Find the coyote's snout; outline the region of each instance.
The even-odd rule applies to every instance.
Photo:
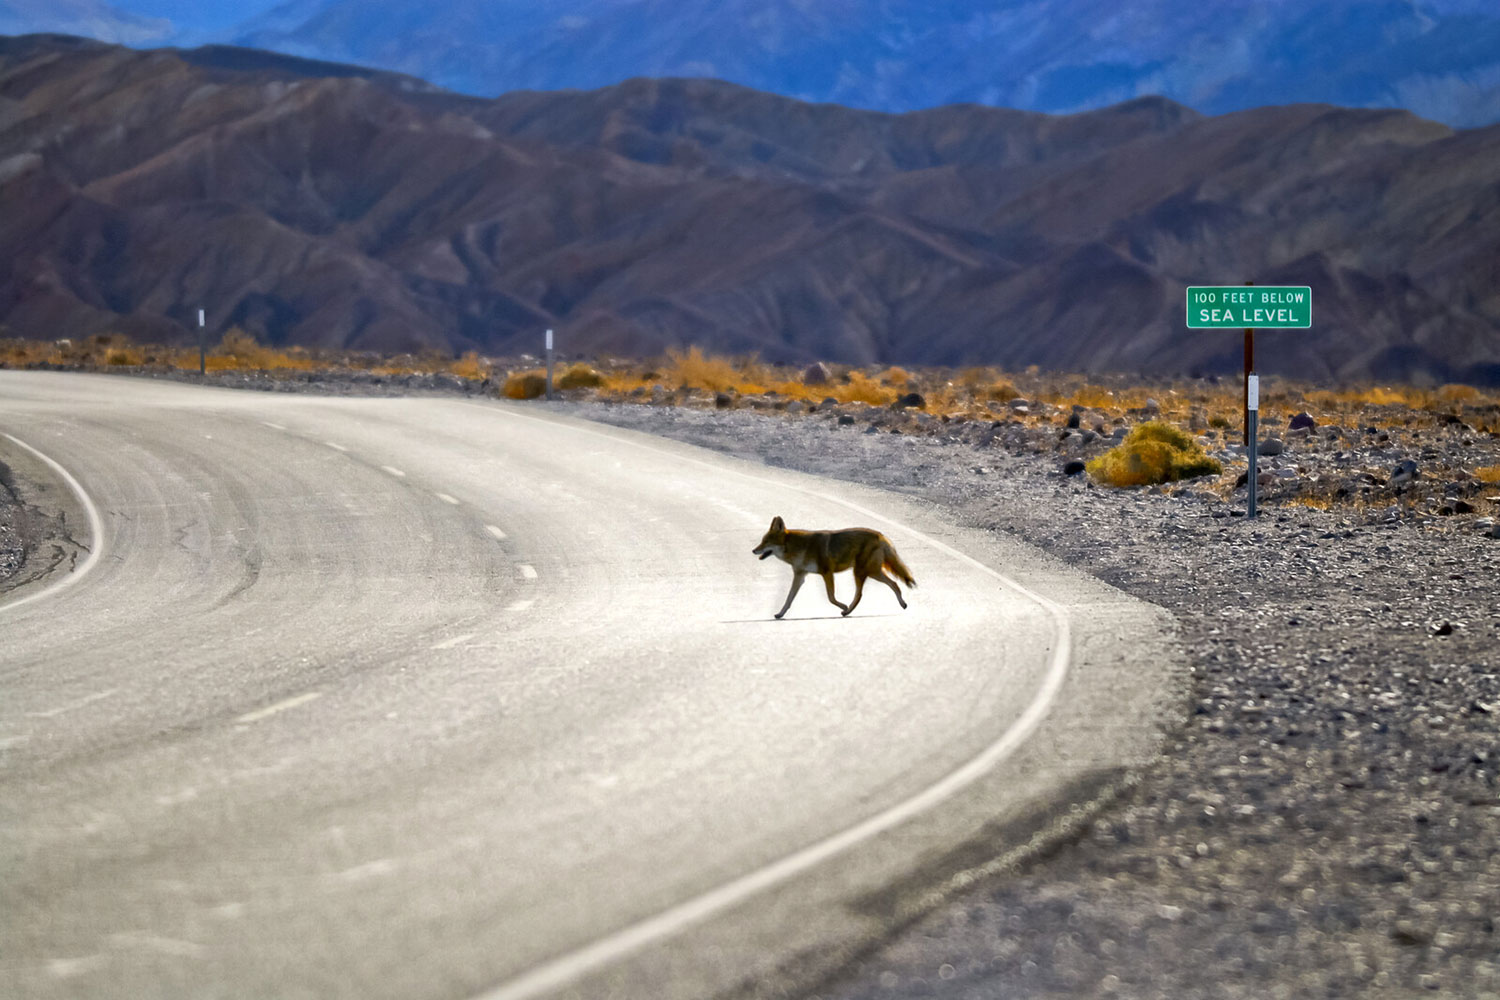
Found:
[[[845,617],[860,603],[865,579],[873,579],[889,585],[904,610],[907,606],[899,586],[884,570],[889,570],[910,588],[916,587],[916,581],[897,553],[891,542],[878,532],[863,527],[833,531],[812,531],[787,529],[782,518],[777,515],[759,544],[751,552],[762,560],[775,556],[791,565],[795,574],[785,603],[775,616],[778,620],[785,614],[809,572],[821,575],[825,583],[829,601],[840,608]],[[856,590],[852,603],[845,605],[835,597],[833,573],[854,570]]]

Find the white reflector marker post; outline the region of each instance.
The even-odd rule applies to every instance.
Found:
[[[1258,375],[1252,372],[1247,376],[1247,405],[1248,423],[1247,442],[1248,468],[1248,497],[1247,518],[1257,517],[1257,504],[1258,470],[1257,466],[1258,432],[1257,424],[1258,418],[1259,384]]]
[[[549,400],[553,399],[553,329],[547,329],[545,335],[546,379],[546,398]]]
[[[198,337],[200,353],[200,375],[206,374],[206,351],[205,310],[199,307],[198,312]]]

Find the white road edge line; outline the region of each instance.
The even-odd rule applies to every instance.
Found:
[[[276,423],[268,421],[260,421],[265,426],[280,431],[285,431],[287,427]]]
[[[1016,751],[1042,722],[1061,688],[1070,664],[1071,624],[1065,608],[943,542],[851,502],[812,489],[793,487],[805,494],[848,508],[864,517],[890,524],[988,575],[1039,605],[1052,617],[1056,627],[1056,643],[1041,688],[1014,724],[978,755],[921,792],[869,818],[765,866],[572,951],[554,957],[492,989],[476,995],[473,1000],[528,1000],[559,988],[659,940],[670,937],[929,810],[984,776]],[[576,429],[620,444],[623,440],[641,449],[752,480],[763,478],[738,470],[725,470],[693,458],[587,428]],[[539,418],[506,410],[491,409],[507,416],[547,423]]]
[[[439,642],[430,647],[433,650],[445,650],[453,648],[466,642],[475,637],[474,633],[455,636]]]
[[[236,718],[235,723],[240,724],[252,723],[268,717],[301,705],[321,697],[321,692],[311,691],[272,704],[261,709],[247,713]]]
[[[504,540],[508,537],[505,532],[497,526],[493,525],[485,525],[486,531],[498,540]]]
[[[446,503],[453,505],[459,505],[459,501],[451,495],[440,492],[435,492],[434,495],[439,499]]]
[[[521,575],[524,579],[533,580],[538,578],[537,570],[531,564],[519,564],[519,570]]]
[[[404,478],[406,474],[404,471],[388,465],[382,465],[381,469],[391,475],[400,478]]]
[[[524,611],[534,604],[534,599],[519,599],[507,606],[505,610],[508,612],[519,612]]]
[[[348,448],[335,442],[329,441],[324,441],[325,445],[340,452],[347,452]]]
[[[52,595],[75,583],[95,567],[105,548],[103,527],[100,512],[76,479],[59,463],[34,447],[6,432],[6,438],[39,458],[62,478],[84,507],[91,535],[88,555],[82,563],[57,582],[37,592],[0,605],[0,614]]]

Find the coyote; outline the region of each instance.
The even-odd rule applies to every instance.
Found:
[[[841,608],[843,617],[849,615],[860,602],[865,579],[871,578],[889,585],[903,609],[907,607],[899,585],[883,571],[889,569],[911,589],[917,583],[889,540],[874,530],[859,528],[830,531],[788,530],[781,516],[776,516],[759,545],[751,551],[763,560],[773,555],[791,565],[795,574],[785,602],[774,618],[782,619],[809,573],[820,574],[825,582],[829,601]],[[854,570],[856,590],[852,603],[846,606],[835,597],[833,574],[848,569]]]

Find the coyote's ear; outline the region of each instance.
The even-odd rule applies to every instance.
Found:
[[[770,531],[784,531],[785,527],[783,519],[779,516],[774,516],[770,526]]]

